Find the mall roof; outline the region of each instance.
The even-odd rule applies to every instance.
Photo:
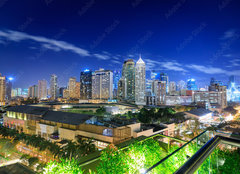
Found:
[[[22,106],[14,106],[7,108],[7,111],[11,111],[16,112],[29,114],[38,115],[44,115],[49,109],[50,108],[42,107],[37,107],[25,105],[20,105]]]
[[[74,125],[78,125],[85,122],[87,120],[93,117],[94,117],[94,115],[90,115],[75,113],[66,112],[56,111],[49,111],[41,118],[44,120],[46,120],[56,122],[68,124]]]
[[[197,108],[199,109],[194,109],[190,111],[185,112],[187,113],[198,116],[205,116],[205,115],[213,112],[209,110],[204,108]]]
[[[41,119],[56,122],[70,124],[74,125],[78,125],[93,117],[94,117],[94,115],[90,115],[75,113],[65,112],[57,111],[53,111],[49,110],[49,108],[42,107],[38,107],[23,105],[19,106],[14,106],[7,109],[7,111],[11,111],[15,112],[24,113],[43,116],[42,117]]]

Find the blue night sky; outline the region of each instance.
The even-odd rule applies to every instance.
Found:
[[[154,70],[168,73],[170,81],[186,80],[194,77],[200,87],[208,85],[211,77],[227,82],[230,75],[235,75],[239,80],[240,72],[240,1],[236,0],[155,0],[91,0],[87,1],[53,0],[2,0],[0,4],[0,71],[3,75],[15,77],[14,87],[26,88],[37,83],[38,80],[45,79],[49,81],[50,75],[54,73],[58,76],[59,86],[66,86],[69,77],[74,76],[79,80],[80,72],[87,68],[94,70],[101,68],[113,70],[120,70],[125,59],[130,58],[137,60],[140,53],[147,66],[147,77],[150,77],[150,70]]]

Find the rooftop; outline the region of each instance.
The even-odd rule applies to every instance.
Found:
[[[213,112],[207,109],[201,108],[197,108],[199,109],[194,109],[190,111],[185,112],[188,113],[199,116],[203,116],[207,114],[211,113]]]
[[[36,173],[27,167],[19,163],[15,163],[15,164],[8,165],[6,166],[0,167],[0,173],[3,174],[20,174],[18,173],[25,174],[32,174]]]
[[[39,107],[24,105],[20,105],[22,106],[14,106],[7,108],[7,111],[11,111],[16,112],[29,114],[38,115],[43,115],[50,109],[46,107]]]
[[[45,120],[56,122],[68,124],[74,125],[78,125],[85,122],[87,120],[93,117],[94,117],[94,115],[90,115],[74,113],[67,112],[55,111],[49,111],[45,114],[44,115],[42,119]]]

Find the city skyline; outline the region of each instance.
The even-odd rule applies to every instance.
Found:
[[[75,2],[39,1],[32,3],[26,0],[25,6],[17,6],[18,2],[14,5],[10,0],[1,4],[0,18],[1,22],[0,29],[0,54],[4,63],[0,64],[1,73],[8,77],[14,77],[13,87],[27,88],[35,84],[41,79],[49,79],[51,74],[57,74],[59,86],[66,86],[68,79],[73,76],[79,79],[80,72],[87,68],[94,70],[101,68],[112,70],[121,70],[124,60],[131,58],[136,62],[140,53],[146,64],[146,77],[150,79],[150,70],[155,70],[169,74],[169,81],[185,81],[189,78],[195,78],[198,85],[202,87],[209,84],[209,79],[213,77],[227,83],[229,75],[235,75],[239,82],[239,30],[240,28],[237,17],[240,13],[238,9],[240,4],[236,1],[203,1],[199,2],[177,1],[165,1],[161,2],[149,1],[108,2],[88,1]],[[14,15],[8,14],[13,10],[15,11]],[[6,64],[12,64],[10,68]]]

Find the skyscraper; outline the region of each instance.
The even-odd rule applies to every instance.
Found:
[[[172,80],[169,84],[169,92],[171,96],[176,90],[176,83],[173,81]]]
[[[112,71],[108,70],[100,69],[94,72],[93,71],[92,78],[92,98],[95,99],[112,99],[113,97],[113,75]]]
[[[145,91],[146,77],[145,62],[141,59],[141,56],[137,62],[136,61],[135,76],[135,103],[138,105],[146,105],[145,95]]]
[[[59,90],[59,97],[62,98],[63,98],[63,91],[67,88],[65,87],[60,87]]]
[[[197,90],[197,87],[195,79],[191,78],[193,79],[188,79],[187,84],[187,89],[190,90]]]
[[[158,105],[165,104],[166,100],[166,81],[164,81],[154,80],[152,83],[152,93],[154,97],[155,95],[155,104]]]
[[[119,71],[114,71],[113,74],[113,97],[117,97],[117,95],[118,83],[121,77],[121,72]]]
[[[92,97],[92,71],[87,69],[85,70],[82,72],[81,71],[80,78],[80,99],[86,100],[87,99],[91,99]]]
[[[30,86],[28,92],[28,97],[32,98],[36,98],[34,97],[38,98],[38,85],[32,85],[34,86]]]
[[[69,96],[71,98],[76,98],[76,90],[75,92],[76,86],[76,78],[75,77],[71,77],[69,80],[68,84]]]
[[[57,82],[58,84],[57,80],[57,76],[54,74],[51,75],[50,84],[50,95],[51,99],[55,100],[56,99],[58,98],[58,87]]]
[[[166,85],[166,93],[170,92],[169,91],[169,79],[167,74],[165,73],[161,73],[160,76],[160,81],[165,81]]]
[[[76,82],[75,91],[75,97],[76,99],[80,99],[80,82]]]
[[[125,100],[126,98],[126,94],[127,96],[126,91],[127,91],[126,86],[126,79],[122,77],[121,77],[118,83],[117,98],[119,100]]]
[[[178,80],[177,89],[179,91],[180,91],[186,88],[186,82],[182,80],[180,80],[179,82]]]
[[[134,59],[129,59],[125,61],[123,65],[122,75],[126,80],[126,96],[125,96],[127,100],[132,101],[136,100],[135,99],[135,68],[135,64],[133,60]]]
[[[12,83],[12,80],[14,80],[10,77],[6,79],[6,99],[9,100],[11,99]]]
[[[1,75],[1,72],[0,75],[0,106],[3,105],[5,105],[5,99],[6,85],[6,77]]]
[[[38,83],[38,96],[40,100],[42,99],[46,99],[47,97],[47,81],[45,80],[39,80]]]

